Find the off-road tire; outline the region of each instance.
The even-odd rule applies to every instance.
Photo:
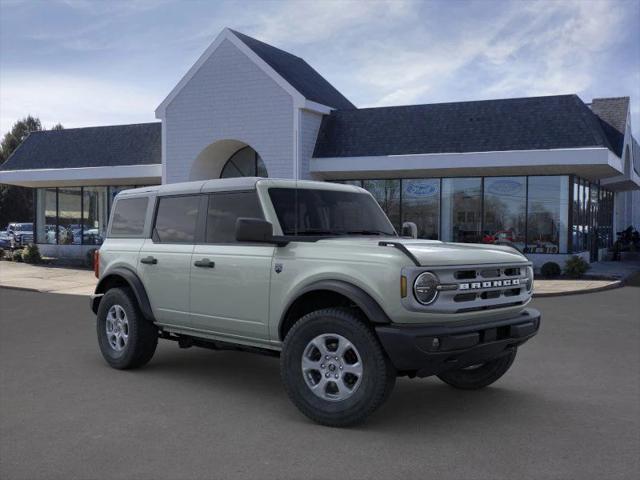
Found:
[[[515,360],[517,349],[513,348],[510,352],[474,368],[454,370],[439,374],[438,378],[449,385],[456,388],[466,390],[474,390],[483,388],[493,383],[502,377],[509,369]]]
[[[332,427],[346,427],[361,423],[378,408],[389,396],[395,384],[396,372],[370,326],[353,310],[346,308],[328,308],[309,313],[296,322],[285,338],[281,358],[281,375],[284,386],[291,400],[302,413],[315,422]],[[361,382],[349,398],[337,401],[326,400],[315,395],[305,381],[301,364],[303,355],[310,341],[319,335],[334,334],[344,337],[357,348],[362,361],[363,371]]]
[[[118,369],[132,369],[140,367],[149,362],[155,353],[158,341],[158,329],[153,323],[144,318],[137,304],[135,297],[129,288],[114,288],[107,291],[100,302],[97,315],[97,333],[100,350],[106,362],[112,367]],[[116,351],[109,342],[106,329],[107,314],[113,305],[119,305],[124,309],[128,323],[128,338],[125,347],[120,351]]]

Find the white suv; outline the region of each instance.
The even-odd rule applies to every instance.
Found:
[[[362,188],[319,182],[248,178],[239,178],[166,185],[123,191],[116,197],[106,238],[97,256],[96,272],[100,279],[90,306],[97,315],[97,332],[102,355],[111,366],[122,369],[142,366],[152,358],[159,338],[177,341],[182,347],[197,346],[219,349],[237,349],[280,355],[283,382],[291,399],[304,414],[323,425],[344,426],[364,420],[389,396],[398,375],[425,377],[435,375],[452,386],[465,389],[485,387],[500,378],[511,366],[518,347],[538,332],[541,314],[528,306],[533,286],[533,271],[527,259],[511,247],[444,243],[435,241],[400,238],[374,198]]]

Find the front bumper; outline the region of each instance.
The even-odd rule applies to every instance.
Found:
[[[375,327],[379,339],[398,372],[424,377],[481,363],[500,356],[529,340],[538,332],[541,320],[540,312],[531,308],[527,308],[514,317],[497,321],[476,322],[472,325],[458,326],[416,326],[382,325]]]

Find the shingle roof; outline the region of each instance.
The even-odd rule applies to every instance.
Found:
[[[323,118],[313,157],[339,157],[442,153],[601,147],[612,148],[608,141],[596,116],[576,95],[552,96],[374,108],[334,111]]]
[[[155,122],[140,124],[107,126],[32,132],[14,152],[5,163],[0,166],[0,170],[13,170],[55,168],[68,168],[157,164],[161,164],[161,123]]]
[[[236,31],[231,30],[236,36],[307,99],[327,106],[339,109],[352,109],[357,108],[323,77],[301,58]]]
[[[591,107],[592,111],[598,116],[602,124],[602,127],[617,155],[621,157],[624,144],[624,139],[626,128],[627,116],[629,109],[630,97],[616,97],[614,98],[597,98],[592,100]]]

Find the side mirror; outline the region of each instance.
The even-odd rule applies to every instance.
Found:
[[[418,235],[417,226],[414,222],[404,222],[402,225],[402,230],[401,234],[403,237],[407,237],[411,238],[416,239]]]
[[[256,218],[249,218],[241,217],[236,220],[236,241],[242,242],[275,243],[273,239],[273,227],[271,223],[265,220]]]

